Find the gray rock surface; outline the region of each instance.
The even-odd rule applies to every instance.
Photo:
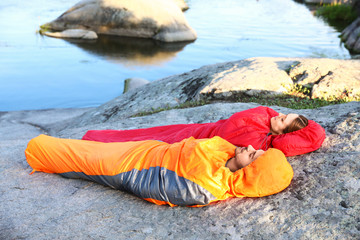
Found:
[[[79,29],[92,30],[98,34],[102,34],[143,38],[152,38],[160,41],[169,42],[194,41],[197,37],[196,33],[189,25],[178,3],[174,1],[160,0],[146,1],[148,0],[133,0],[129,1],[125,0],[82,0],[53,21],[44,25],[44,28],[54,31],[62,31],[68,29]]]
[[[341,41],[345,43],[345,47],[349,49],[351,51],[355,53],[360,53],[360,17],[358,17],[355,21],[346,28],[343,31],[341,35]]]
[[[273,108],[284,113],[293,112],[303,114],[323,125],[328,133],[322,148],[312,153],[289,158],[295,174],[291,185],[281,193],[269,197],[257,198],[232,199],[202,208],[196,208],[156,206],[127,193],[110,189],[94,183],[80,180],[66,179],[53,174],[37,173],[30,175],[31,169],[26,162],[24,152],[28,141],[41,133],[51,133],[55,136],[67,138],[80,138],[87,129],[100,128],[135,128],[177,123],[208,122],[228,117],[235,112],[258,106],[250,103],[219,103],[193,108],[166,111],[144,117],[121,119],[116,122],[73,128],[70,124],[67,129],[60,132],[52,132],[51,129],[67,118],[74,118],[86,110],[55,110],[2,113],[0,117],[0,183],[0,239],[7,239],[170,239],[357,239],[360,233],[360,220],[358,216],[360,208],[360,161],[360,102],[353,102],[346,104],[330,106],[312,110],[294,110],[278,107]]]
[[[85,114],[76,120],[72,122],[73,126],[79,126],[96,123],[113,122],[146,111],[151,111],[155,109],[173,107],[188,101],[207,99],[216,100],[232,100],[247,95],[255,96],[280,94],[285,92],[294,84],[311,85],[313,97],[322,97],[326,98],[339,97],[343,95],[355,96],[360,93],[360,60],[309,59],[303,58],[264,58],[260,57],[238,61],[208,65],[192,71],[158,80],[122,95]]]
[[[150,81],[146,79],[140,78],[127,78],[129,79],[125,79],[124,84],[124,88],[123,93],[125,93],[129,91],[145,85],[149,83],[150,83]]]
[[[90,40],[94,40],[98,38],[97,34],[94,31],[90,31],[82,29],[69,29],[61,32],[44,32],[44,35],[51,37],[60,38],[82,39]]]
[[[242,198],[232,199],[201,208],[171,207],[154,205],[125,192],[118,191],[87,181],[63,178],[54,174],[48,174],[39,172],[29,175],[32,170],[26,162],[24,151],[30,139],[42,133],[65,138],[81,138],[88,129],[129,129],[149,127],[168,124],[212,122],[230,117],[233,113],[258,106],[253,103],[217,103],[186,109],[175,109],[141,117],[129,117],[134,113],[148,108],[150,96],[161,101],[176,98],[182,101],[190,96],[194,97],[200,91],[182,91],[186,86],[184,82],[168,82],[169,92],[158,91],[159,81],[144,86],[150,94],[141,101],[130,91],[119,99],[113,101],[113,106],[118,106],[117,115],[104,121],[99,118],[90,119],[93,113],[104,113],[104,107],[84,109],[59,109],[35,111],[0,112],[0,239],[206,239],[358,239],[360,235],[360,101],[314,109],[294,110],[275,106],[271,107],[277,111],[285,113],[292,112],[302,114],[318,122],[325,128],[327,136],[323,145],[319,150],[308,154],[287,158],[294,169],[294,179],[288,188],[278,194],[262,198]],[[189,89],[196,88],[191,83],[210,82],[219,70],[232,69],[234,62],[203,67],[204,72],[197,70],[180,76],[189,79]],[[115,105],[122,102],[130,104],[132,99],[137,102],[137,106],[133,105],[132,110],[124,105]],[[289,59],[281,62],[295,62]]]
[[[334,97],[338,98],[343,96],[352,97],[360,96],[360,60],[348,60],[326,59],[308,59],[305,61],[301,61],[290,70],[289,74],[295,83],[302,85],[307,85],[312,87],[311,93],[311,97],[316,98],[321,98],[330,99]]]

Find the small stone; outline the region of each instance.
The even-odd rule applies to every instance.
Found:
[[[51,37],[62,38],[79,39],[94,40],[98,38],[97,34],[93,31],[91,31],[80,29],[70,29],[60,32],[48,32],[42,33],[45,35]]]
[[[340,207],[341,206],[344,208],[348,208],[349,207],[347,203],[345,201],[341,201],[340,203]]]
[[[127,78],[129,79],[125,79],[124,84],[124,88],[123,93],[125,93],[129,91],[140,87],[145,85],[149,83],[151,81],[141,78]]]

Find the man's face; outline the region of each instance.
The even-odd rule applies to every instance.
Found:
[[[235,159],[238,169],[244,168],[245,167],[255,160],[265,152],[266,151],[260,150],[256,150],[250,145],[247,147],[239,147],[235,149]]]

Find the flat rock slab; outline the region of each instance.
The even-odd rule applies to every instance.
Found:
[[[0,114],[0,202],[0,239],[113,239],[115,235],[117,239],[283,239],[356,239],[360,233],[359,211],[360,187],[360,102],[353,102],[345,104],[323,107],[318,109],[294,110],[273,106],[274,110],[286,113],[293,112],[302,114],[320,123],[326,129],[327,137],[321,149],[311,153],[288,158],[294,170],[294,178],[290,186],[281,193],[263,198],[232,199],[201,208],[171,207],[154,205],[127,193],[115,190],[87,181],[63,178],[54,174],[36,173],[29,175],[31,169],[26,162],[24,151],[29,140],[46,130],[56,136],[66,138],[80,138],[88,129],[105,128],[120,128],[127,129],[177,123],[194,123],[209,122],[227,118],[235,112],[259,106],[251,103],[220,103],[185,109],[171,110],[143,117],[125,118],[113,122],[97,123],[75,127],[70,125],[62,131],[55,131],[64,121],[70,122],[85,112],[94,109],[79,109],[12,112]]]
[[[200,90],[199,94],[201,98],[216,98],[223,99],[235,95],[240,92],[243,94],[251,96],[264,95],[276,95],[284,93],[286,90],[286,86],[292,85],[293,83],[291,79],[285,70],[295,62],[293,60],[266,58],[253,58],[240,61],[235,63],[230,67],[213,75],[211,80]]]

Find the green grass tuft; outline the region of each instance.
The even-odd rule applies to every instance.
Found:
[[[357,17],[357,15],[356,11],[351,5],[347,4],[333,4],[329,5],[324,5],[318,8],[315,15],[321,17],[322,17],[328,21],[332,22],[337,21],[342,21],[347,24],[349,24],[353,22]]]
[[[262,105],[273,106],[279,106],[288,108],[293,109],[313,109],[325,106],[330,105],[345,103],[353,101],[360,101],[360,96],[351,97],[349,92],[345,91],[343,93],[340,97],[316,98],[310,98],[311,90],[311,86],[304,86],[296,84],[288,88],[287,94],[270,97],[266,96],[243,96],[239,97],[229,100],[211,100],[191,101],[180,104],[174,107],[169,106],[162,108],[152,109],[151,111],[147,111],[141,112],[131,116],[132,117],[139,117],[149,115],[163,111],[174,109],[181,109],[193,107],[202,106],[208,104],[219,102],[230,102],[257,103]]]
[[[38,29],[38,33],[43,34],[43,33],[51,31],[50,25],[48,24],[43,24],[42,26],[41,24],[39,31]]]

